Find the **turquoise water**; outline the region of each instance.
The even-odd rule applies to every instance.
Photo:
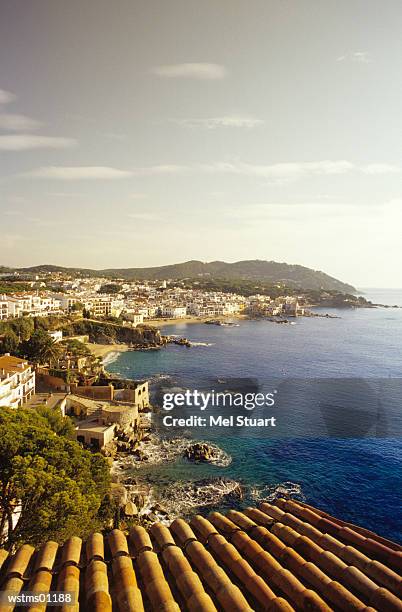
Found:
[[[188,337],[196,344],[190,349],[173,345],[159,351],[127,352],[108,365],[108,370],[129,378],[150,377],[152,390],[207,388],[215,381],[234,377],[256,379],[262,390],[270,389],[269,380],[295,378],[350,378],[366,379],[383,378],[386,382],[402,376],[402,309],[330,310],[341,319],[299,318],[295,325],[278,325],[263,321],[244,321],[237,327],[221,327],[202,324],[184,324],[165,327],[165,333]],[[393,412],[388,419],[386,437],[376,438],[369,434],[359,439],[322,435],[318,437],[301,428],[315,416],[309,403],[302,404],[301,412],[293,418],[290,410],[283,415],[283,423],[291,432],[291,436],[271,438],[249,433],[240,435],[217,428],[206,433],[198,430],[194,438],[212,440],[233,457],[228,467],[189,464],[181,458],[172,463],[144,468],[144,475],[166,486],[175,481],[185,481],[222,476],[239,481],[245,485],[247,504],[272,493],[279,487],[296,493],[308,502],[342,518],[362,525],[395,540],[402,541],[402,438],[392,436],[401,431],[395,424],[402,413],[402,385],[391,386]],[[366,296],[376,302],[402,305],[402,290],[366,290]],[[300,421],[300,414],[306,417],[305,421]]]

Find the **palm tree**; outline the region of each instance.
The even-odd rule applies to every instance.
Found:
[[[42,346],[39,353],[39,359],[41,363],[46,363],[53,367],[56,363],[57,364],[62,354],[63,350],[57,341],[50,338],[49,337],[49,341],[45,342]]]

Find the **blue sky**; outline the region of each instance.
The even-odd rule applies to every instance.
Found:
[[[105,1],[4,0],[0,8],[0,208],[1,264],[26,265],[45,263],[99,268],[158,265],[191,259],[232,261],[255,258],[299,263],[323,271],[359,286],[400,286],[402,177],[401,142],[402,72],[401,3],[397,1],[235,0]]]

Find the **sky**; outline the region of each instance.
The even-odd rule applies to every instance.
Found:
[[[48,264],[97,268],[153,266],[197,259],[204,261],[262,259],[301,264],[325,272],[359,287],[402,287],[402,113],[402,2],[396,0],[193,0],[0,0],[0,265],[21,266]]]

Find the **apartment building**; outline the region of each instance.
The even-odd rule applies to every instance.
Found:
[[[171,318],[183,318],[185,317],[187,313],[187,309],[185,306],[181,306],[163,305],[160,310],[161,311],[161,315],[162,317]]]
[[[60,311],[60,301],[53,297],[36,295],[37,294],[27,294],[23,295],[7,296],[8,314],[9,318],[17,318],[23,316],[29,316],[33,317],[40,316],[46,316],[50,314],[58,314]]]
[[[0,296],[0,321],[8,318],[8,302],[5,296]]]
[[[0,406],[6,407],[17,408],[27,402],[35,392],[35,373],[30,365],[27,361],[12,356],[5,354],[0,357]]]

